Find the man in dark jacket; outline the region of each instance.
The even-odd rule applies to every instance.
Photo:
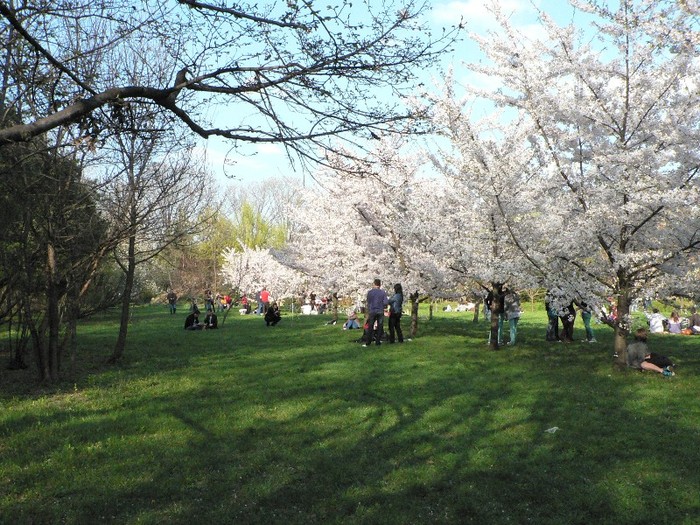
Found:
[[[381,289],[381,279],[374,279],[373,288],[368,291],[367,296],[367,300],[368,320],[370,332],[369,337],[369,341],[362,346],[371,345],[373,339],[378,347],[380,345],[383,333],[384,310],[388,304],[388,297],[385,291]],[[376,330],[375,328],[376,321]]]
[[[218,329],[218,318],[216,314],[212,311],[208,311],[205,317],[204,322],[204,329]]]
[[[199,330],[203,328],[203,325],[199,321],[199,311],[195,311],[186,317],[184,326],[185,330]]]

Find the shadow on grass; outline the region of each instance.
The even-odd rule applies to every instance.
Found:
[[[612,373],[609,334],[600,333],[600,346],[545,344],[539,323],[521,323],[522,344],[495,353],[486,349],[485,324],[471,325],[460,319],[435,318],[412,344],[364,348],[350,341],[353,335],[303,318],[268,329],[246,318],[217,332],[177,334],[129,359],[124,368],[88,382],[94,391],[54,398],[38,408],[26,407],[2,421],[0,442],[17,456],[2,468],[13,489],[0,510],[18,523],[113,521],[235,523],[686,523],[698,509],[698,452],[688,445],[697,439],[698,404],[691,396],[698,384],[690,375],[667,381],[655,375]],[[675,342],[684,370],[696,367],[690,342]]]

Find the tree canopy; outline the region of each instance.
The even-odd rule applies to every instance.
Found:
[[[391,1],[313,3],[293,0],[286,2],[201,2],[196,0],[160,1],[109,0],[100,2],[64,0],[17,5],[13,2],[0,1],[0,15],[5,21],[2,38],[8,44],[4,64],[4,83],[0,105],[14,106],[21,121],[0,125],[0,144],[22,141],[62,127],[72,128],[80,141],[94,144],[113,121],[119,122],[129,105],[142,104],[160,107],[201,137],[219,136],[232,140],[231,144],[281,142],[304,159],[316,159],[340,137],[368,138],[395,122],[412,116],[400,101],[412,90],[411,81],[418,71],[432,64],[455,39],[459,26],[433,36],[424,25],[429,3],[412,0],[398,3]],[[129,65],[135,61],[154,65],[149,76],[132,77]]]

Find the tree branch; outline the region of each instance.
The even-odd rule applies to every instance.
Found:
[[[0,12],[8,21],[17,32],[21,34],[24,39],[50,62],[54,66],[59,70],[71,78],[76,84],[89,93],[95,95],[96,93],[94,89],[85,83],[59,61],[35,39],[27,32],[4,2],[0,2]]]
[[[258,23],[277,26],[284,28],[300,29],[304,30],[308,28],[305,25],[293,23],[284,22],[251,15],[242,11],[230,8],[199,2],[195,0],[178,0],[179,3],[195,9],[206,10],[219,13],[229,14],[235,17],[249,20]]]

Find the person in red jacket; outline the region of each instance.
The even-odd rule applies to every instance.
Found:
[[[264,287],[261,292],[260,295],[261,300],[262,304],[262,308],[261,313],[266,313],[269,307],[270,294],[268,290]]]

